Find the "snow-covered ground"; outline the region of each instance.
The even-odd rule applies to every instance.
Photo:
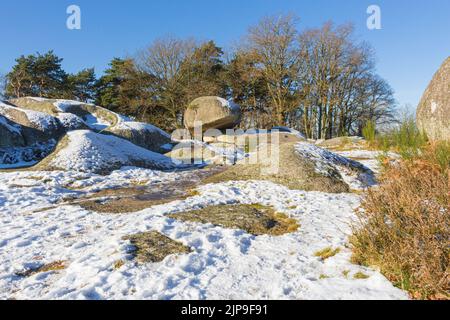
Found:
[[[407,299],[407,294],[396,288],[377,271],[353,265],[349,261],[351,253],[347,245],[355,210],[359,205],[359,196],[355,194],[330,194],[314,192],[294,191],[267,181],[231,182],[199,187],[199,195],[167,204],[152,207],[139,212],[119,215],[100,214],[72,205],[53,206],[59,201],[81,192],[126,185],[134,179],[149,184],[181,179],[186,172],[163,172],[133,168],[123,168],[107,176],[76,172],[18,172],[0,173],[0,299],[264,299]],[[167,214],[202,208],[209,205],[237,203],[250,204],[257,203],[270,206],[298,220],[301,227],[294,233],[278,237],[249,235],[243,231],[193,223],[186,223],[168,218]],[[192,254],[168,256],[163,262],[136,265],[129,255],[129,242],[122,240],[123,236],[155,230],[192,248]],[[66,269],[55,272],[42,272],[29,277],[18,277],[16,273],[53,261],[66,261]],[[340,253],[324,261],[315,256],[315,252],[327,248],[341,248]],[[356,272],[367,274],[368,279],[354,279]],[[118,269],[113,266],[118,260],[125,260],[125,264]]]
[[[128,141],[111,135],[105,135],[86,130],[76,130],[67,133],[68,140],[67,145],[59,151],[57,151],[50,163],[51,166],[66,170],[74,170],[86,172],[99,172],[118,165],[123,166],[134,164],[138,162],[145,163],[153,168],[166,169],[172,169],[176,166],[171,159],[163,155],[156,153],[135,145]]]

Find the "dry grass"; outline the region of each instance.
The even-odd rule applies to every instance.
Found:
[[[147,263],[154,263],[163,261],[167,256],[175,254],[187,254],[191,252],[191,249],[185,246],[181,243],[173,240],[158,232],[153,231],[151,232],[146,232],[124,237],[123,240],[129,240],[133,247],[131,251],[138,263],[144,264]]]
[[[362,210],[358,212],[360,222],[355,228],[354,234],[351,240],[354,252],[353,261],[362,265],[379,267],[384,275],[397,286],[410,292],[412,297],[420,299],[446,299],[450,297],[449,257],[450,239],[449,235],[450,217],[450,183],[449,179],[450,155],[450,143],[438,143],[427,147],[421,151],[419,156],[411,160],[404,160],[399,164],[388,166],[380,180],[380,187],[369,191],[365,196],[362,205]]]
[[[66,261],[56,261],[51,263],[42,265],[36,268],[32,268],[25,271],[16,273],[17,276],[24,277],[29,277],[36,274],[40,273],[63,270],[66,268]]]
[[[168,215],[172,218],[183,221],[203,223],[209,223],[226,228],[230,228],[241,229],[255,236],[268,234],[267,235],[279,236],[285,234],[294,232],[298,230],[299,226],[298,222],[294,219],[292,219],[283,214],[275,212],[272,208],[256,204],[254,205],[226,205],[212,206],[199,210]]]
[[[356,272],[358,273],[354,274],[353,278],[358,280],[362,280],[370,278],[369,277],[369,276],[361,272]]]
[[[330,247],[329,247],[315,253],[315,256],[318,257],[323,261],[334,256],[338,254],[341,250],[340,248],[334,249]]]
[[[124,261],[120,259],[120,260],[115,261],[113,265],[113,269],[116,270],[120,269],[121,267],[125,265],[125,262]]]

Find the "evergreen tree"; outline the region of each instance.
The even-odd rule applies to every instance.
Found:
[[[22,56],[17,59],[12,71],[7,76],[7,81],[6,96],[13,97],[36,96],[40,97],[55,98],[59,96],[64,92],[67,79],[67,75],[61,67],[62,60],[53,53],[53,50],[43,54],[37,53],[36,55]]]
[[[91,69],[85,69],[75,74],[68,75],[67,80],[66,86],[68,93],[70,99],[72,99],[84,102],[89,102],[93,100],[96,93],[96,89],[97,81],[94,69],[90,68]]]

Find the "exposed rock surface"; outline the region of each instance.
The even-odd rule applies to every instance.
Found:
[[[328,167],[320,173],[316,171],[315,163],[316,162],[301,155],[297,152],[295,143],[288,143],[279,145],[278,157],[274,157],[271,153],[276,147],[270,146],[264,151],[260,148],[248,158],[243,160],[236,165],[219,174],[206,179],[205,183],[216,183],[226,181],[231,181],[266,180],[283,185],[291,189],[297,189],[311,191],[316,191],[338,193],[349,191],[349,187],[344,181],[339,173],[339,171],[332,167]]]
[[[7,119],[18,128],[20,127],[20,131],[25,144],[30,145],[41,142],[46,142],[52,139],[58,139],[63,135],[65,131],[60,121],[56,118],[46,113],[27,109],[22,109],[12,105],[0,102],[0,115]]]
[[[25,142],[23,138],[22,133],[21,126],[14,123],[2,116],[0,116],[0,148],[15,146],[21,147],[25,145]]]
[[[425,131],[429,138],[433,140],[450,140],[450,56],[442,65],[433,78],[425,92],[419,104],[417,111],[417,120],[419,128]]]
[[[139,146],[152,151],[160,153],[165,153],[171,147],[167,145],[171,143],[171,138],[169,134],[162,130],[152,125],[138,122],[126,121],[128,122],[121,122],[115,126],[107,129],[105,132],[127,140]]]
[[[220,97],[200,97],[191,102],[187,108],[184,118],[185,127],[192,131],[195,127],[195,122],[201,122],[202,124],[203,131],[213,128],[218,129],[227,129],[232,128],[238,124],[239,124],[241,117],[241,111],[239,106]]]

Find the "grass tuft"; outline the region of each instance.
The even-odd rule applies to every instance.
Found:
[[[324,249],[315,253],[314,255],[317,257],[318,257],[323,261],[332,257],[338,254],[341,250],[340,248],[334,249],[330,247],[328,247]]]
[[[361,272],[356,272],[358,273],[354,274],[353,278],[356,279],[361,280],[370,278],[369,277],[369,276]]]

